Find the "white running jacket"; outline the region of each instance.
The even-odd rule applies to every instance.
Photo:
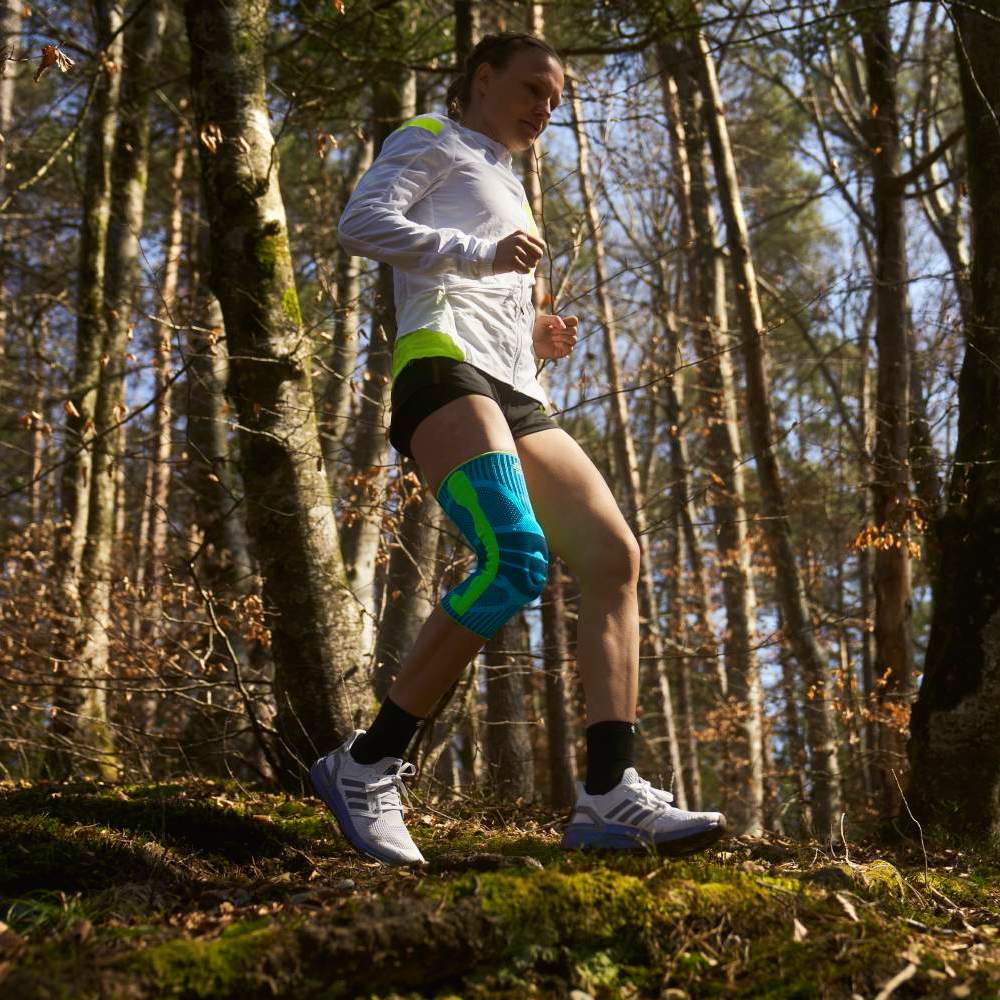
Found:
[[[522,182],[511,169],[512,155],[505,145],[480,132],[464,126],[438,111],[409,119],[386,138],[376,159],[358,182],[338,222],[337,234],[342,246],[353,255],[376,259],[393,266],[397,335],[392,362],[392,383],[406,363],[418,357],[445,355],[475,365],[549,408],[548,396],[536,377],[532,338],[535,313],[531,296],[535,272],[491,274],[497,243],[518,228],[537,236],[538,232]]]

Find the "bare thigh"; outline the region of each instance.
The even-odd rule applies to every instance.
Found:
[[[578,442],[561,427],[526,434],[515,442],[535,516],[543,528],[549,549],[560,557],[582,586],[596,585],[600,587],[631,584],[638,578],[640,551],[638,543],[605,479]]]
[[[442,481],[448,473],[468,459],[487,451],[499,450],[517,453],[515,443],[504,415],[497,402],[489,396],[473,393],[451,401],[436,409],[421,421],[411,435],[410,449],[424,479],[435,496]]]

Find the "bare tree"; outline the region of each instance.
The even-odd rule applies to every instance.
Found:
[[[765,333],[736,169],[712,57],[703,33],[695,29],[688,36],[706,103],[706,121],[721,206],[725,220],[746,371],[748,420],[761,488],[765,535],[776,574],[776,588],[786,621],[787,635],[810,689],[806,714],[808,739],[811,751],[812,807],[817,836],[825,838],[836,808],[839,767],[835,747],[826,659],[817,639],[791,537],[771,405]]]
[[[268,33],[266,0],[239,0],[227,6],[188,1],[185,7],[202,183],[211,233],[210,284],[222,305],[230,360],[230,388],[240,424],[240,455],[248,526],[264,582],[264,600],[269,613],[275,668],[276,721],[283,778],[300,787],[311,759],[348,734],[356,709],[345,692],[344,674],[360,667],[361,616],[346,579],[317,430],[307,340],[303,332],[265,93],[264,49]]]
[[[61,502],[63,518],[56,535],[54,602],[58,619],[53,638],[53,651],[58,666],[56,687],[53,698],[52,745],[48,763],[53,772],[64,775],[71,769],[70,745],[80,713],[94,714],[99,706],[85,707],[81,691],[71,690],[67,675],[73,660],[79,617],[80,571],[87,534],[94,433],[94,413],[101,368],[105,258],[111,189],[110,169],[121,81],[122,19],[121,5],[111,0],[96,0],[94,7],[95,32],[100,59],[88,123],[77,283],[77,317],[75,366],[67,401]]]

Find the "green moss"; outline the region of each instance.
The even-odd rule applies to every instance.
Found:
[[[874,995],[895,972],[910,943],[934,941],[900,919],[911,914],[929,926],[954,918],[937,893],[962,906],[974,925],[1000,906],[999,869],[982,861],[968,874],[932,866],[925,886],[922,865],[884,860],[821,865],[834,878],[809,881],[810,870],[748,870],[739,864],[740,852],[667,859],[647,852],[607,854],[561,851],[556,834],[501,826],[484,830],[481,811],[449,824],[410,823],[428,860],[454,853],[459,874],[444,866],[404,879],[359,864],[315,799],[266,794],[222,782],[189,781],[113,787],[96,782],[20,787],[0,784],[0,893],[7,892],[0,918],[28,937],[29,951],[13,972],[20,995],[81,996],[115,995],[128,984],[135,997],[271,995],[268,990],[340,1000],[359,995],[355,980],[345,984],[302,961],[359,912],[367,915],[373,889],[386,903],[384,916],[410,919],[413,895],[434,898],[444,916],[460,900],[469,915],[480,908],[497,920],[505,947],[458,980],[440,980],[437,996],[481,1000],[563,997],[576,987],[598,998],[660,995],[665,987],[680,987],[693,996],[763,998]],[[987,940],[974,970],[964,953],[940,953],[963,981],[990,975],[1000,959],[995,941]],[[462,855],[485,852],[540,859],[543,869],[521,865],[482,872],[462,868]],[[933,984],[925,970],[943,967],[931,948],[909,988],[913,996]],[[213,904],[230,889],[244,897],[231,916]],[[256,906],[271,900],[286,904],[264,919],[256,917]],[[356,880],[356,894],[345,897],[335,885],[346,877]],[[856,921],[836,895],[845,891],[855,901]],[[94,926],[85,942],[76,939],[85,920]],[[312,901],[289,904],[290,896],[308,891]],[[453,921],[460,948],[466,923]],[[383,991],[382,1000],[412,998]],[[182,930],[167,914],[183,916]],[[380,908],[371,926],[382,927]],[[236,918],[221,934],[219,924]]]
[[[130,971],[150,983],[161,997],[208,997],[231,994],[269,946],[273,944],[279,933],[266,919],[245,921],[229,925],[216,939],[176,939],[138,952],[124,963]]]
[[[748,964],[743,967],[735,990],[713,990],[704,994],[747,997],[757,1000],[782,1000],[828,996],[872,995],[898,969],[900,953],[905,952],[909,938],[905,930],[893,924],[863,917],[859,923],[831,919],[833,915],[818,908],[798,913],[797,918],[806,931],[805,939],[796,941],[790,917],[768,933],[753,935],[753,947],[748,950]],[[817,993],[821,983],[826,993]]]
[[[295,288],[291,286],[285,290],[282,299],[282,309],[285,316],[288,320],[297,326],[302,326],[302,318],[298,299]]]
[[[571,940],[578,946],[614,943],[623,956],[644,952],[647,937],[656,916],[655,902],[637,878],[606,869],[571,873],[530,870],[468,874],[441,884],[424,886],[425,891],[451,900],[474,894],[480,901],[484,911],[500,921],[508,941],[508,955],[534,957],[540,949]]]
[[[145,842],[99,826],[74,826],[47,816],[0,816],[0,892],[10,897],[46,890],[69,892],[104,889],[110,881],[135,881],[149,878],[156,867],[156,857],[148,851]]]
[[[292,265],[286,232],[282,224],[276,219],[264,223],[258,228],[249,230],[245,238],[245,251],[256,267],[260,280],[272,281],[277,277],[282,277],[291,273]]]
[[[921,870],[910,873],[907,878],[908,884],[917,891],[925,895],[932,889],[942,894],[957,905],[980,907],[987,910],[1000,910],[1000,873],[986,867],[975,869],[966,876],[959,875],[937,869],[929,869],[926,874]]]
[[[877,894],[884,893],[895,898],[904,899],[906,892],[906,886],[898,869],[892,863],[882,859],[876,859],[865,864],[852,866],[848,870],[866,888],[872,890]]]
[[[412,823],[411,829],[421,846],[421,850],[429,861],[445,853],[496,853],[511,857],[531,856],[545,865],[572,860],[559,846],[559,838],[546,839],[520,834],[515,835],[502,831],[483,831],[457,827],[453,828],[443,835],[439,828]]]
[[[196,798],[171,785],[158,786],[158,794],[133,798],[121,792],[83,784],[74,786],[24,789],[0,794],[0,824],[12,824],[11,829],[36,826],[51,850],[40,855],[32,843],[33,864],[37,865],[47,857],[58,862],[59,841],[70,854],[77,854],[81,838],[97,847],[112,847],[107,831],[122,831],[166,846],[224,857],[228,862],[245,863],[254,858],[283,856],[288,846],[305,847],[307,841],[272,824],[245,814],[242,809],[207,798]],[[103,828],[106,833],[94,836],[72,830],[75,826]],[[0,886],[4,885],[4,853],[0,853]],[[30,844],[30,834],[22,833],[21,839]]]

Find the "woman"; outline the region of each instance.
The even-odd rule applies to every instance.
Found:
[[[713,843],[725,831],[725,817],[719,812],[689,812],[671,806],[672,795],[638,776],[633,763],[639,650],[637,587],[640,549],[607,484],[581,447],[546,412],[548,400],[535,375],[534,358],[564,358],[576,343],[577,317],[535,316],[531,296],[533,271],[544,250],[521,182],[512,168],[512,153],[526,150],[545,128],[564,88],[560,57],[547,43],[527,33],[486,35],[466,59],[464,73],[449,87],[449,114],[431,113],[408,120],[386,138],[376,159],[354,191],[338,223],[338,237],[348,251],[392,264],[398,331],[393,353],[390,440],[397,450],[414,459],[428,486],[479,557],[475,571],[443,597],[425,623],[369,730],[359,729],[311,767],[311,780],[350,843],[362,852],[390,864],[425,861],[403,823],[403,776],[416,772],[403,756],[418,726],[494,632],[544,588],[550,551],[562,557],[581,587],[577,651],[587,710],[587,772],[561,844],[566,848],[587,846],[689,853]]]

